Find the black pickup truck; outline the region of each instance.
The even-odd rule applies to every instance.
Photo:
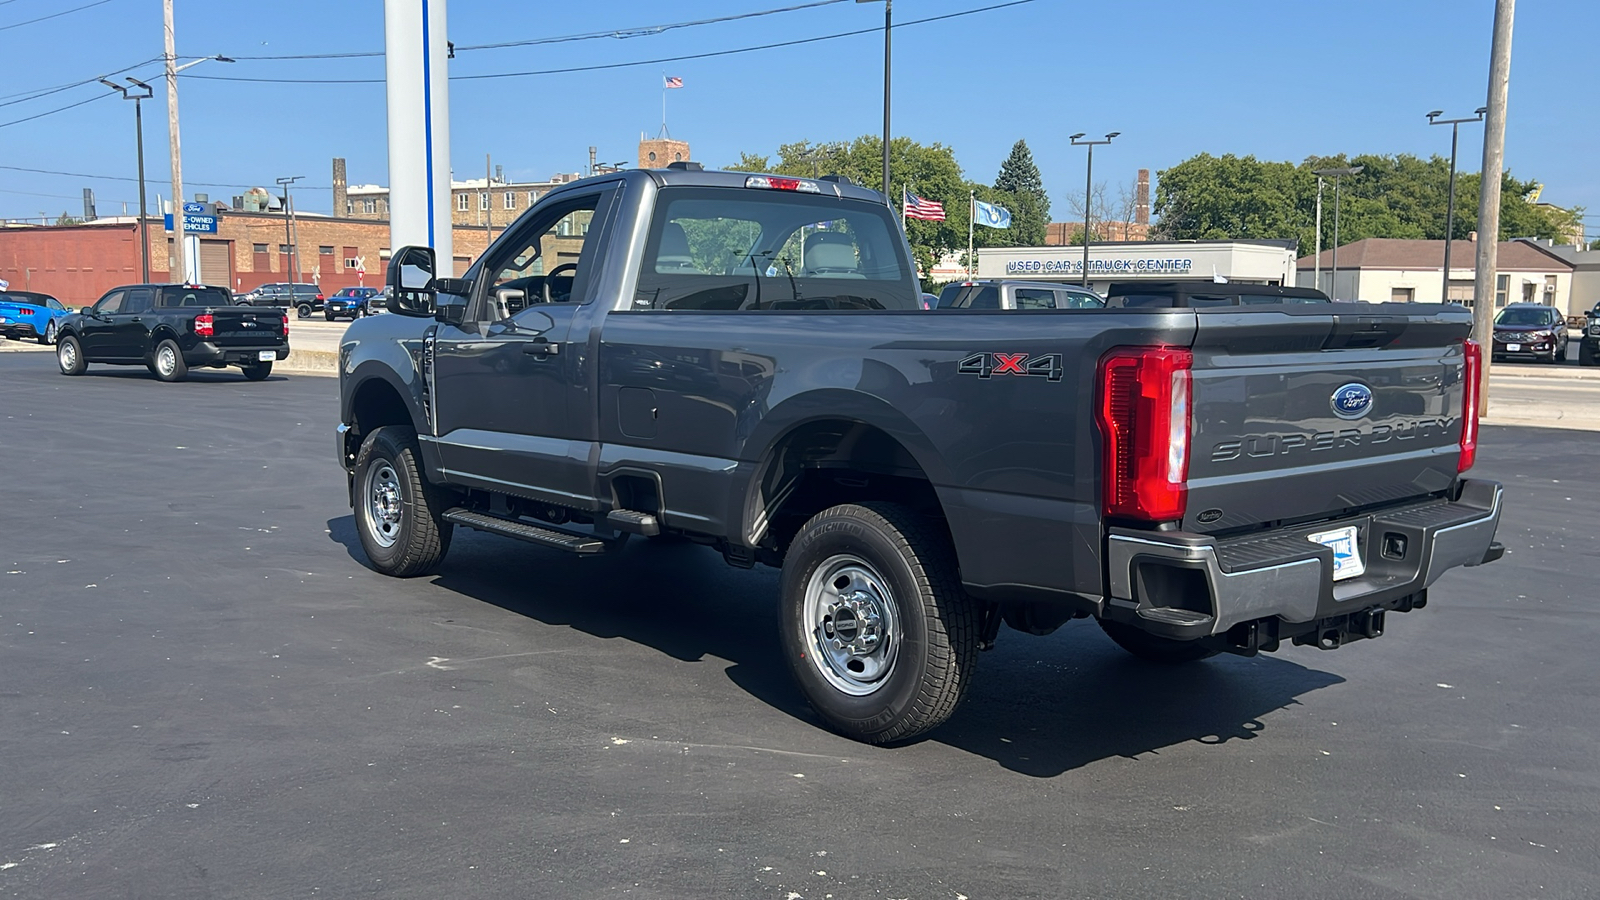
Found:
[[[239,366],[246,378],[257,382],[270,376],[274,361],[285,359],[289,352],[287,312],[280,309],[256,309],[232,305],[226,289],[202,285],[140,284],[113,288],[91,306],[61,320],[57,345],[58,364],[63,375],[82,375],[90,362],[123,365],[145,365],[161,381],[174,382],[186,379],[189,368]]]
[[[336,441],[364,551],[379,572],[410,577],[438,567],[458,525],[575,553],[604,553],[632,535],[674,535],[718,548],[730,564],[781,566],[781,649],[806,696],[831,727],[878,744],[913,738],[949,718],[1001,626],[1043,635],[1076,617],[1094,617],[1118,644],[1140,657],[1169,662],[1275,650],[1284,641],[1330,649],[1384,632],[1386,612],[1423,608],[1431,585],[1450,568],[1496,560],[1501,485],[1464,477],[1476,454],[1475,379],[1482,362],[1467,310],[1442,305],[1210,304],[1182,302],[1091,309],[922,311],[908,247],[882,196],[838,180],[706,172],[681,165],[588,178],[551,191],[504,232],[461,278],[436,277],[431,249],[398,249],[388,270],[392,314],[354,322],[340,345],[341,415]]]

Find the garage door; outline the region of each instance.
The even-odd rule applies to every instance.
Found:
[[[233,278],[231,241],[221,240],[200,240],[200,270],[201,280],[207,284],[226,287],[231,290],[235,287]]]

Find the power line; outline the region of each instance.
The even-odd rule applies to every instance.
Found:
[[[457,45],[452,48],[455,53],[562,43],[608,38],[623,39],[654,35],[685,28],[756,18],[832,5],[847,0],[814,0],[810,2],[785,7],[682,22],[617,29],[560,36],[475,45]],[[257,61],[281,61],[383,57],[386,53],[380,50],[311,54],[271,55],[231,55],[233,59]]]
[[[113,0],[94,0],[94,2],[70,9],[0,27],[0,31],[6,31],[27,25],[56,18],[111,2]]]
[[[63,171],[5,165],[0,165],[0,170],[36,174],[89,179],[130,182],[138,181],[133,177]],[[197,187],[223,188],[227,189],[255,187],[245,183],[214,183],[192,182],[185,180],[186,185],[192,184]],[[331,190],[331,186],[304,186],[302,190]],[[166,181],[147,179],[148,184],[170,184]]]
[[[26,102],[73,88],[97,82],[101,78],[128,72],[157,61],[162,57],[154,57],[129,66],[112,71],[100,76],[95,76],[71,83],[20,93],[1,96],[0,108]]]
[[[626,62],[552,69],[470,75],[450,75],[450,80],[466,81],[587,72],[704,59],[808,44],[867,34],[879,33],[882,29],[875,26],[866,28],[814,37],[734,49]],[[328,79],[297,79],[226,76],[184,75],[185,78],[234,82],[288,84],[318,84],[323,85],[385,83],[385,78]],[[892,27],[899,28],[956,18],[1032,3],[1037,0],[1013,0],[1004,3],[937,16],[897,23]]]
[[[0,128],[3,128],[31,121],[65,111],[116,95],[109,93],[99,94],[80,101],[30,116],[8,122],[0,123]]]

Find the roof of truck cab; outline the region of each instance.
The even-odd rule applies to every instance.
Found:
[[[606,182],[634,183],[649,180],[659,187],[673,186],[745,188],[747,180],[754,176],[789,178],[795,177],[768,173],[730,172],[710,170],[664,169],[635,169],[577,180],[553,189],[545,196],[554,196]],[[819,195],[805,194],[801,196],[836,196],[842,199],[862,200],[879,204],[885,203],[884,196],[876,191],[842,181],[832,181],[825,178],[804,178],[800,180],[817,183],[823,193]]]
[[[1258,296],[1297,297],[1303,298],[1329,300],[1324,292],[1310,288],[1244,283],[1188,282],[1117,282],[1110,285],[1107,296],[1121,296],[1135,294],[1246,294]]]

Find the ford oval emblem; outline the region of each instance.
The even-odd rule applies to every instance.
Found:
[[[1349,383],[1338,388],[1330,399],[1331,408],[1335,415],[1343,419],[1354,419],[1361,418],[1369,412],[1373,404],[1373,394],[1370,388],[1360,383]]]

